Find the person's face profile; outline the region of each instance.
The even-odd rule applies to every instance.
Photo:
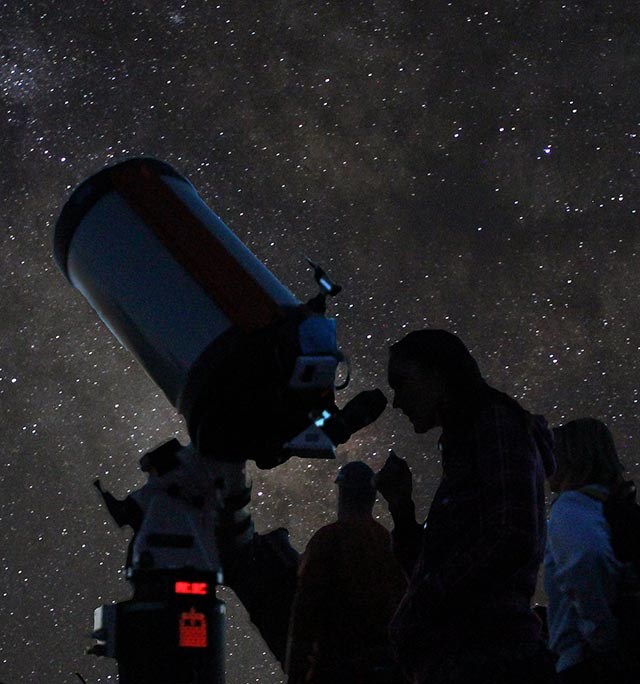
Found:
[[[441,408],[445,398],[444,384],[441,375],[434,369],[424,369],[414,360],[391,355],[389,363],[388,372],[388,379],[389,385],[393,391],[393,408],[399,409],[408,417],[417,433],[424,433],[442,424]]]

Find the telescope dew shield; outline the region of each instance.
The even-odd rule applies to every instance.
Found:
[[[334,323],[319,316],[321,350],[301,349],[305,342],[298,329],[310,315],[288,289],[282,285],[203,201],[191,183],[167,164],[154,159],[142,158],[128,160],[107,168],[86,180],[72,193],[55,227],[54,259],[71,284],[80,291],[118,340],[133,354],[179,412],[185,417],[193,441],[204,451],[222,451],[231,457],[263,457],[267,440],[272,450],[305,427],[309,410],[333,405],[333,383],[313,390],[288,386],[299,356],[318,355],[337,364]],[[306,394],[308,399],[292,412],[291,393]],[[245,423],[253,415],[256,429]]]

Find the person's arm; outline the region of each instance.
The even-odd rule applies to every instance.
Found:
[[[389,505],[389,510],[393,520],[394,526],[391,534],[393,551],[407,578],[411,577],[420,552],[422,541],[423,527],[415,521],[415,506],[412,500],[398,505]]]
[[[578,628],[583,639],[595,653],[606,653],[616,649],[618,636],[618,622],[612,610],[617,596],[618,563],[612,549],[606,521],[601,511],[602,504],[576,492],[567,492],[560,497],[553,506],[549,522],[548,541],[549,549],[558,568],[553,578],[574,607],[578,616]]]
[[[394,552],[408,578],[411,575],[420,551],[423,528],[415,520],[415,505],[412,499],[412,475],[406,462],[391,451],[386,463],[377,475],[375,480],[377,489],[387,501],[394,525],[391,535]]]
[[[322,531],[311,538],[300,561],[296,593],[293,600],[289,630],[285,671],[288,676],[288,684],[301,684],[306,681],[306,675],[309,669],[315,642],[324,622],[324,608],[330,595],[331,573],[331,553],[326,552]]]
[[[451,540],[451,551],[444,560],[424,581],[422,600],[426,603],[442,604],[451,596],[508,580],[515,572],[539,553],[544,533],[539,509],[539,487],[543,485],[536,471],[542,467],[532,438],[522,420],[510,407],[496,405],[488,408],[476,420],[474,426],[479,499],[479,507],[464,533]]]

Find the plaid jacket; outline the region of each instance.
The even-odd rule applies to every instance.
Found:
[[[543,418],[531,416],[511,400],[502,400],[496,391],[496,399],[445,423],[441,440],[443,477],[434,498],[424,527],[417,526],[411,510],[395,515],[394,544],[397,553],[411,579],[408,590],[390,626],[391,637],[399,660],[409,672],[418,672],[449,656],[453,652],[479,647],[483,650],[534,641],[540,639],[540,624],[530,608],[545,543],[544,480],[553,469],[552,436]]]

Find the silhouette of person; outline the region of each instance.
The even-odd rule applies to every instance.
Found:
[[[372,511],[376,497],[373,470],[363,462],[355,461],[342,466],[337,476],[338,494],[338,520],[318,530],[310,540],[300,562],[297,587],[292,611],[286,672],[289,684],[311,683],[316,684],[394,684],[404,681],[392,660],[387,631],[389,622],[406,587],[406,582],[401,568],[394,556],[388,531],[373,518]]]
[[[618,495],[628,484],[623,481],[623,468],[618,458],[612,435],[605,424],[592,417],[570,422],[554,430],[557,471],[550,480],[552,490],[559,493],[551,508],[545,559],[545,587],[548,597],[548,618],[551,649],[558,655],[557,668],[562,682],[588,684],[616,683],[627,684],[640,681],[640,669],[638,662],[624,645],[626,623],[621,621],[619,612],[627,592],[640,591],[639,579],[630,563],[624,563],[616,556],[611,527],[606,515],[607,500]]]
[[[400,663],[415,684],[492,684],[549,682],[555,679],[552,663],[541,636],[541,623],[530,607],[543,554],[545,529],[544,481],[553,468],[552,439],[543,417],[530,415],[513,399],[487,385],[472,355],[457,336],[442,330],[413,331],[391,347],[388,374],[394,394],[393,406],[406,414],[418,434],[441,426],[440,446],[443,473],[424,526],[417,525],[412,497],[412,475],[406,462],[392,453],[376,478],[377,488],[387,500],[394,521],[393,542],[398,556],[410,578],[409,587],[390,625],[392,645]]]

